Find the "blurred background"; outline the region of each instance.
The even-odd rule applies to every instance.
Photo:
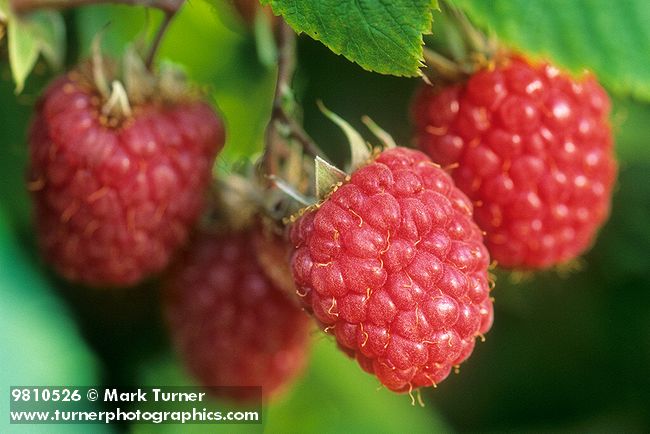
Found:
[[[521,276],[498,273],[494,325],[485,343],[478,343],[472,357],[436,389],[423,391],[426,408],[412,407],[410,398],[379,388],[378,382],[336,350],[333,341],[315,330],[312,361],[306,373],[287,394],[264,409],[264,427],[235,425],[182,427],[182,432],[391,432],[650,432],[650,222],[650,82],[641,81],[634,68],[650,67],[637,58],[621,66],[615,62],[630,51],[645,59],[650,51],[650,7],[643,1],[612,5],[600,0],[580,2],[554,0],[512,1],[499,0],[467,7],[477,24],[491,28],[506,42],[574,69],[593,68],[613,96],[612,120],[621,169],[610,218],[593,248],[583,259],[578,270],[562,275],[552,272]],[[158,287],[155,281],[128,290],[100,291],[65,284],[46,269],[36,253],[24,176],[27,156],[25,134],[35,100],[54,73],[40,63],[19,96],[14,93],[4,40],[0,52],[0,373],[2,414],[7,415],[6,389],[11,385],[120,385],[133,384],[185,385],[192,384],[170,349],[158,308]],[[190,77],[207,88],[227,121],[228,142],[215,170],[225,170],[235,161],[259,153],[272,99],[275,74],[251,33],[225,1],[212,4],[197,0],[187,3],[167,33],[160,57],[184,65]],[[300,37],[295,92],[304,109],[305,128],[335,162],[346,159],[344,135],[315,108],[318,99],[362,131],[361,116],[368,114],[401,143],[410,144],[409,101],[421,80],[383,76],[365,71],[307,37]],[[67,30],[67,65],[87,55],[92,37],[105,26],[103,45],[105,52],[119,55],[128,41],[154,30],[161,17],[155,12],[119,6],[91,6],[64,13]],[[0,431],[43,432],[181,432],[181,426],[8,426],[4,416]],[[436,13],[432,46],[443,43],[440,15]]]

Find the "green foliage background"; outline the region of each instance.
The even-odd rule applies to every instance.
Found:
[[[611,217],[580,270],[565,277],[550,273],[528,277],[516,284],[511,276],[503,274],[497,280],[495,326],[458,375],[453,375],[434,390],[424,391],[427,408],[411,407],[409,396],[397,396],[377,388],[377,382],[336,350],[332,342],[315,332],[312,363],[307,373],[284,399],[264,410],[266,432],[371,432],[530,431],[648,432],[650,428],[650,167],[650,78],[649,35],[650,9],[643,0],[612,2],[601,0],[550,0],[474,2],[457,0],[478,24],[488,27],[510,44],[553,59],[571,70],[593,68],[614,96],[613,126],[616,132],[620,174]],[[44,269],[36,252],[23,176],[26,160],[25,132],[35,98],[52,74],[41,67],[29,78],[23,94],[15,96],[4,47],[0,51],[0,319],[2,419],[6,421],[7,386],[18,384],[186,384],[190,381],[171,353],[159,318],[156,282],[132,290],[104,293],[66,285]],[[228,143],[216,170],[259,152],[273,92],[274,70],[259,62],[253,35],[239,22],[225,2],[209,4],[195,0],[186,5],[166,36],[161,57],[184,64],[191,77],[209,88],[228,125]],[[360,116],[367,114],[404,144],[411,141],[407,107],[418,80],[371,74],[308,37],[300,37],[296,95],[303,106],[306,129],[335,161],[345,159],[344,136],[315,108],[317,98],[361,130]],[[125,43],[158,23],[159,15],[132,8],[102,5],[65,13],[68,30],[68,64],[87,54],[92,36],[109,22],[104,38],[104,49],[117,55]],[[132,432],[178,432],[178,427],[137,425]],[[443,33],[438,14],[434,12],[433,45]],[[251,427],[224,426],[222,432],[245,431]],[[209,432],[195,425],[192,432]]]

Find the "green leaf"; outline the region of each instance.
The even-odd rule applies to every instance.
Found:
[[[400,76],[419,76],[423,60],[422,51],[423,40],[422,35],[431,32],[432,9],[437,8],[437,0],[280,0],[262,0],[271,5],[275,14],[283,16],[287,23],[298,33],[305,33],[324,44],[336,54],[340,54],[370,71]]]
[[[12,73],[16,86],[15,93],[20,93],[23,89],[25,81],[32,70],[41,53],[53,68],[57,69],[62,66],[65,49],[65,27],[61,15],[53,11],[38,11],[25,16],[19,16],[9,15],[8,30],[8,43],[9,57]]]
[[[478,25],[492,29],[503,41],[525,52],[550,58],[570,70],[579,71],[586,67],[593,70],[607,87],[614,92],[650,101],[650,45],[650,3],[646,0],[628,0],[616,2],[609,0],[586,0],[576,1],[554,0],[496,0],[488,1],[454,0]]]
[[[6,397],[10,386],[79,386],[99,384],[98,361],[88,348],[64,304],[55,296],[53,287],[43,276],[39,263],[14,235],[14,229],[5,216],[4,209],[0,206],[0,286],[2,293],[0,300],[0,352],[0,389],[5,396],[0,401],[0,410],[4,416],[0,424],[0,432],[47,433],[78,433],[88,432],[88,428],[83,425],[10,425],[8,418],[8,401]],[[110,432],[110,426],[96,426],[93,432]],[[96,410],[95,404],[89,404]]]

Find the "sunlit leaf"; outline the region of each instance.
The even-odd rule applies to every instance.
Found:
[[[41,53],[54,69],[61,68],[65,50],[65,28],[62,17],[59,13],[51,11],[38,11],[25,16],[10,15],[8,23],[8,35],[9,57],[12,73],[16,86],[16,93],[20,93],[24,87],[25,81],[36,63]]]
[[[453,0],[460,6],[480,25],[491,29],[506,42],[527,52],[550,57],[562,65],[575,71],[591,68],[611,91],[650,101],[650,45],[650,2],[643,0],[629,0],[614,2],[607,0],[570,1],[560,0],[495,0],[489,1]]]
[[[295,31],[306,34],[324,44],[336,54],[340,54],[370,71],[400,76],[417,76],[423,60],[422,49],[423,42],[422,35],[431,32],[432,10],[437,7],[437,0],[394,0],[390,1],[370,0],[266,0],[272,7],[275,13],[282,16]]]

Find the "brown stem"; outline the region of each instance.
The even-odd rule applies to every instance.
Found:
[[[296,35],[286,22],[281,21],[278,39],[279,46],[278,59],[278,73],[277,84],[274,96],[274,108],[282,108],[282,97],[286,92],[290,90],[290,84],[294,74],[296,65],[295,55],[296,45]]]
[[[283,20],[279,26],[278,37],[278,72],[271,116],[266,132],[265,139],[266,143],[262,164],[267,174],[277,174],[278,164],[277,158],[283,151],[283,139],[278,128],[278,124],[283,124],[288,130],[288,136],[300,143],[306,153],[316,156],[322,154],[313,141],[299,124],[285,109],[283,99],[290,92],[292,79],[295,71],[296,62],[295,58],[296,36],[293,30]]]
[[[167,14],[172,14],[176,12],[184,1],[182,0],[9,0],[12,10],[17,14],[22,14],[42,9],[62,9],[73,8],[81,6],[110,3],[155,8],[165,12]]]
[[[278,130],[278,124],[286,120],[285,113],[283,107],[283,98],[285,94],[290,88],[291,81],[295,70],[295,51],[296,39],[292,29],[282,20],[278,32],[278,68],[277,77],[270,122],[267,127],[265,139],[265,150],[262,163],[267,174],[277,174],[278,170],[278,154],[283,143]]]
[[[303,148],[305,152],[313,157],[319,156],[324,157],[323,153],[317,145],[298,123],[295,119],[287,116],[286,115],[285,119],[290,129],[289,135],[300,143]]]
[[[163,20],[159,27],[157,32],[147,54],[145,61],[145,65],[147,69],[151,71],[154,59],[157,52],[161,44],[163,37],[167,30],[170,24],[184,0],[179,0],[178,8],[170,12],[169,11],[165,11]]]

